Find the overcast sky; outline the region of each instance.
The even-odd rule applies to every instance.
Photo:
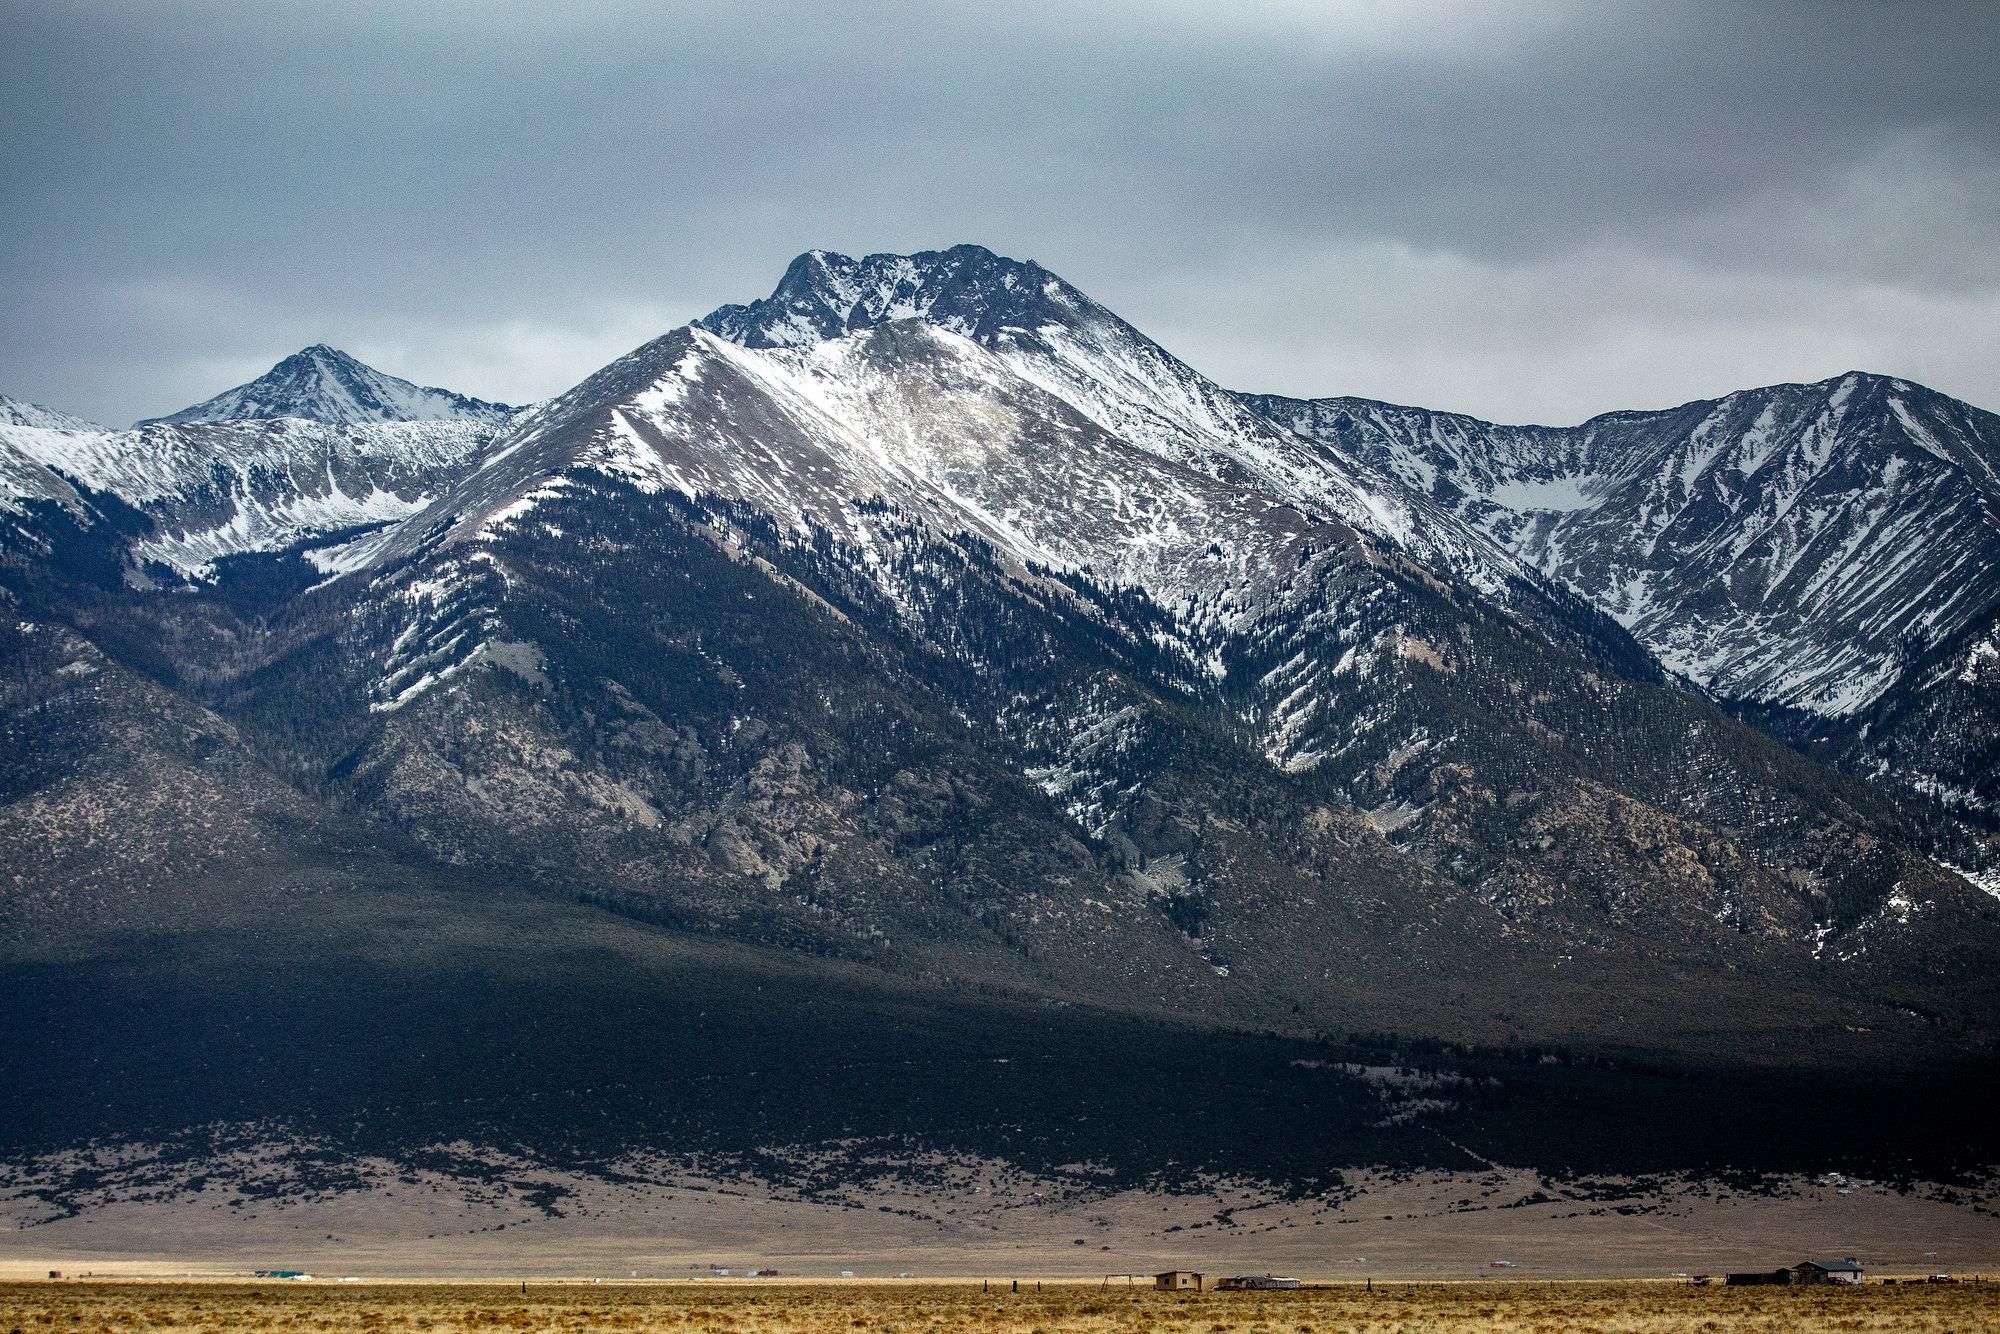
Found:
[[[830,4],[466,0],[465,4],[0,2],[1,391],[115,423],[171,410],[253,376],[301,345],[329,341],[392,373],[497,400],[526,401],[561,389],[632,345],[725,303],[764,295],[800,250],[903,251],[974,241],[1054,269],[1225,385],[1298,394],[1359,394],[1516,420],[1560,422],[1858,368],[1904,375],[2000,410],[2000,5],[1727,3],[1713,6],[1487,3]]]

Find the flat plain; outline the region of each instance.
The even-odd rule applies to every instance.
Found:
[[[489,1178],[386,1165],[355,1189],[317,1191],[282,1173],[288,1161],[201,1160],[169,1166],[208,1178],[97,1170],[105,1189],[49,1198],[42,1178],[0,1179],[0,1279],[39,1279],[51,1269],[103,1277],[241,1277],[275,1267],[364,1280],[494,1282],[525,1278],[684,1279],[717,1263],[738,1270],[775,1267],[788,1279],[832,1279],[844,1269],[875,1279],[907,1272],[925,1281],[963,1276],[1097,1278],[1106,1272],[1192,1269],[1231,1274],[1288,1273],[1309,1280],[1480,1280],[1501,1259],[1515,1280],[1602,1280],[1773,1268],[1809,1257],[1860,1256],[1874,1275],[1943,1270],[1963,1275],[2000,1273],[2000,1186],[1899,1190],[1882,1183],[1836,1186],[1802,1178],[1743,1190],[1713,1181],[1561,1182],[1514,1169],[1471,1174],[1349,1173],[1342,1194],[1289,1198],[1251,1182],[1210,1181],[1205,1188],[1169,1193],[1023,1172],[994,1161],[904,1162],[903,1173],[841,1185],[811,1199],[757,1178],[703,1177],[680,1164],[624,1163],[624,1179],[558,1173],[528,1162],[491,1160]]]
[[[1890,1285],[1811,1289],[1698,1287],[1670,1282],[1335,1284],[1289,1292],[1192,1294],[1072,1283],[1016,1292],[1004,1284],[856,1282],[467,1285],[419,1284],[66,1282],[0,1284],[0,1330],[117,1334],[138,1329],[201,1331],[421,1331],[432,1334],[478,1331],[711,1330],[737,1334],[933,1334],[964,1330],[1050,1334],[1311,1334],[1326,1332],[1534,1331],[1538,1334],[1666,1334],[1744,1331],[1955,1331],[2000,1330],[2000,1284]]]

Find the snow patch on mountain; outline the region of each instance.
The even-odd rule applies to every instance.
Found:
[[[2000,899],[2000,867],[1991,867],[1983,870],[1962,867],[1943,862],[1938,862],[1943,869],[1962,879],[1967,883],[1996,899]]]
[[[497,624],[487,596],[496,573],[490,552],[476,551],[444,561],[429,573],[397,582],[384,601],[398,628],[371,691],[370,711],[387,714],[399,710],[427,691],[463,673],[481,660]]]
[[[0,425],[0,512],[18,515],[26,512],[28,502],[42,501],[55,503],[73,511],[81,508],[81,499],[72,483],[43,459],[48,452],[35,437],[43,433],[42,428]]]

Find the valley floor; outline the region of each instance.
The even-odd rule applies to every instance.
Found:
[[[16,1329],[56,1327],[88,1334],[139,1327],[207,1331],[420,1329],[440,1334],[464,1330],[717,1329],[739,1334],[815,1334],[856,1329],[1038,1331],[1042,1334],[1202,1334],[1227,1330],[1272,1331],[1546,1331],[1588,1329],[1617,1334],[1735,1331],[1967,1331],[2000,1328],[2000,1284],[1834,1288],[1698,1288],[1679,1283],[1577,1283],[1339,1284],[1289,1292],[1200,1294],[1100,1288],[1094,1283],[1053,1285],[1039,1292],[934,1284],[768,1284],[758,1289],[712,1283],[488,1286],[45,1282],[0,1285],[0,1322]]]
[[[1352,1174],[1340,1196],[1291,1199],[1230,1181],[1183,1193],[1093,1188],[1076,1178],[1034,1177],[995,1163],[927,1164],[808,1199],[752,1180],[707,1178],[637,1164],[630,1174],[582,1177],[508,1164],[480,1181],[382,1164],[364,1188],[242,1191],[216,1179],[52,1201],[31,1172],[15,1172],[0,1189],[0,1278],[39,1278],[52,1269],[104,1277],[238,1277],[269,1269],[302,1269],[326,1279],[714,1279],[710,1266],[774,1269],[787,1278],[1068,1277],[1187,1268],[1215,1274],[1282,1272],[1310,1280],[1649,1277],[1773,1268],[1808,1258],[1859,1256],[1872,1273],[2000,1273],[2000,1218],[1980,1192],[1796,1179],[1737,1186],[1701,1181],[1547,1180],[1529,1172]]]

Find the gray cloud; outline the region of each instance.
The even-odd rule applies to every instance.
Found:
[[[1372,395],[1513,418],[1563,419],[1861,367],[1907,375],[2000,407],[2000,106],[1990,74],[2000,50],[2000,10],[1990,5],[1145,4],[976,6],[712,4],[179,5],[0,1],[4,205],[0,390],[118,421],[198,400],[310,341],[334,341],[396,373],[497,399],[553,393],[634,342],[722,303],[762,294],[799,249],[902,250],[974,240],[1054,267],[1217,378],[1251,388]]]

